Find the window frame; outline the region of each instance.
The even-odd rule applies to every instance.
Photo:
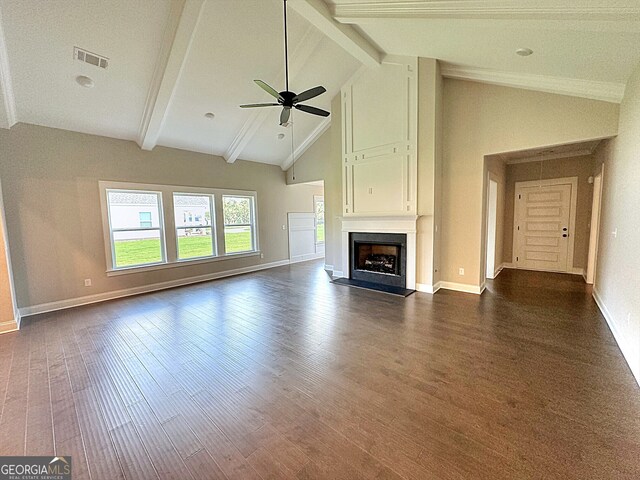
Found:
[[[215,195],[209,194],[190,192],[174,191],[172,194],[174,228],[176,247],[176,262],[188,262],[194,260],[211,259],[219,256],[218,243],[217,241],[216,226]],[[174,200],[176,195],[179,196],[192,196],[207,197],[209,201],[209,207],[211,215],[211,222],[209,226],[203,228],[210,228],[212,231],[211,239],[212,247],[212,255],[209,255],[180,259],[179,241],[179,237],[177,234],[177,229],[197,228],[199,227],[178,227],[175,223],[175,205]]]
[[[324,198],[324,195],[313,195],[313,208],[315,225],[314,232],[314,239],[316,245],[324,245],[326,242],[326,219],[325,217],[322,223],[325,227],[324,236],[325,234],[325,239],[321,241],[318,241],[317,230],[318,232],[318,226],[317,203],[322,200],[323,206],[323,214],[326,218],[326,206]]]
[[[121,270],[133,268],[143,268],[166,264],[167,257],[164,231],[162,196],[160,192],[149,189],[108,188],[106,187],[104,194],[106,206],[107,219],[107,228],[109,233],[110,247],[110,259],[112,268],[116,270]],[[139,227],[121,228],[113,229],[111,226],[111,214],[108,196],[110,192],[156,194],[158,201],[158,227]],[[116,255],[114,233],[121,232],[136,232],[138,231],[158,231],[159,235],[161,256],[161,261],[131,265],[120,267],[116,267]]]
[[[222,209],[222,219],[223,229],[224,247],[225,255],[240,255],[249,252],[255,251],[257,243],[256,236],[257,238],[257,227],[255,211],[256,205],[256,198],[250,195],[234,194],[224,193],[221,195]],[[250,198],[250,224],[226,224],[224,217],[224,201],[225,197],[246,198]],[[251,240],[253,249],[239,252],[227,252],[225,230],[227,226],[234,227],[238,227],[249,226],[251,230]]]
[[[233,258],[257,256],[261,255],[259,240],[258,201],[257,192],[246,190],[197,187],[106,181],[98,181],[101,206],[107,277],[131,273],[135,273],[226,260]],[[160,263],[121,267],[115,267],[115,249],[110,227],[109,209],[107,193],[110,190],[123,190],[144,193],[151,192],[159,194],[160,210],[161,243],[163,247],[164,262]],[[173,197],[173,193],[178,194],[211,195],[212,211],[211,229],[214,240],[214,247],[216,255],[183,259],[178,259],[178,244]],[[224,243],[223,196],[252,197],[253,243],[253,250],[227,254]]]

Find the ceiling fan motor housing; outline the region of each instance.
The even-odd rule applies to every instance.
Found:
[[[282,99],[282,104],[284,107],[291,108],[294,106],[294,101],[293,101],[296,96],[296,94],[292,92],[288,91],[281,91],[283,92],[279,92],[279,94]]]

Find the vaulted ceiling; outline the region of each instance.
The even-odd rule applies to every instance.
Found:
[[[281,0],[0,0],[0,127],[8,128],[17,121],[137,141],[144,150],[160,145],[224,156],[230,162],[240,159],[289,166],[292,128],[278,126],[279,109],[242,110],[237,105],[271,100],[252,81],[260,78],[280,90],[284,89]],[[307,103],[330,110],[330,100],[361,65],[376,66],[387,54],[431,57],[441,60],[445,76],[619,102],[627,79],[640,60],[640,5],[637,0],[437,0],[425,1],[375,0],[289,0],[291,89],[298,92],[322,84],[329,92]],[[296,112],[293,121],[294,146],[299,154],[327,128],[332,117],[325,119]],[[109,58],[106,70],[74,59],[73,50],[76,46]],[[74,79],[81,74],[94,79],[94,88],[81,88]],[[526,58],[515,54],[517,48],[530,48],[534,53]]]

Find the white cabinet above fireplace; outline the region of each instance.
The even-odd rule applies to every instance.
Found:
[[[342,103],[343,213],[344,217],[361,216],[383,216],[416,215],[417,204],[417,59],[406,57],[389,57],[378,67],[364,69],[342,88]]]

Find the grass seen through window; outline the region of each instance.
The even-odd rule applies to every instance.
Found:
[[[134,265],[157,263],[162,260],[160,239],[144,239],[140,240],[115,241],[116,267],[124,267]],[[179,237],[178,246],[182,258],[192,258],[209,256],[212,254],[211,239],[208,235],[197,236]],[[234,253],[252,250],[251,231],[242,231],[225,233],[226,253]]]

